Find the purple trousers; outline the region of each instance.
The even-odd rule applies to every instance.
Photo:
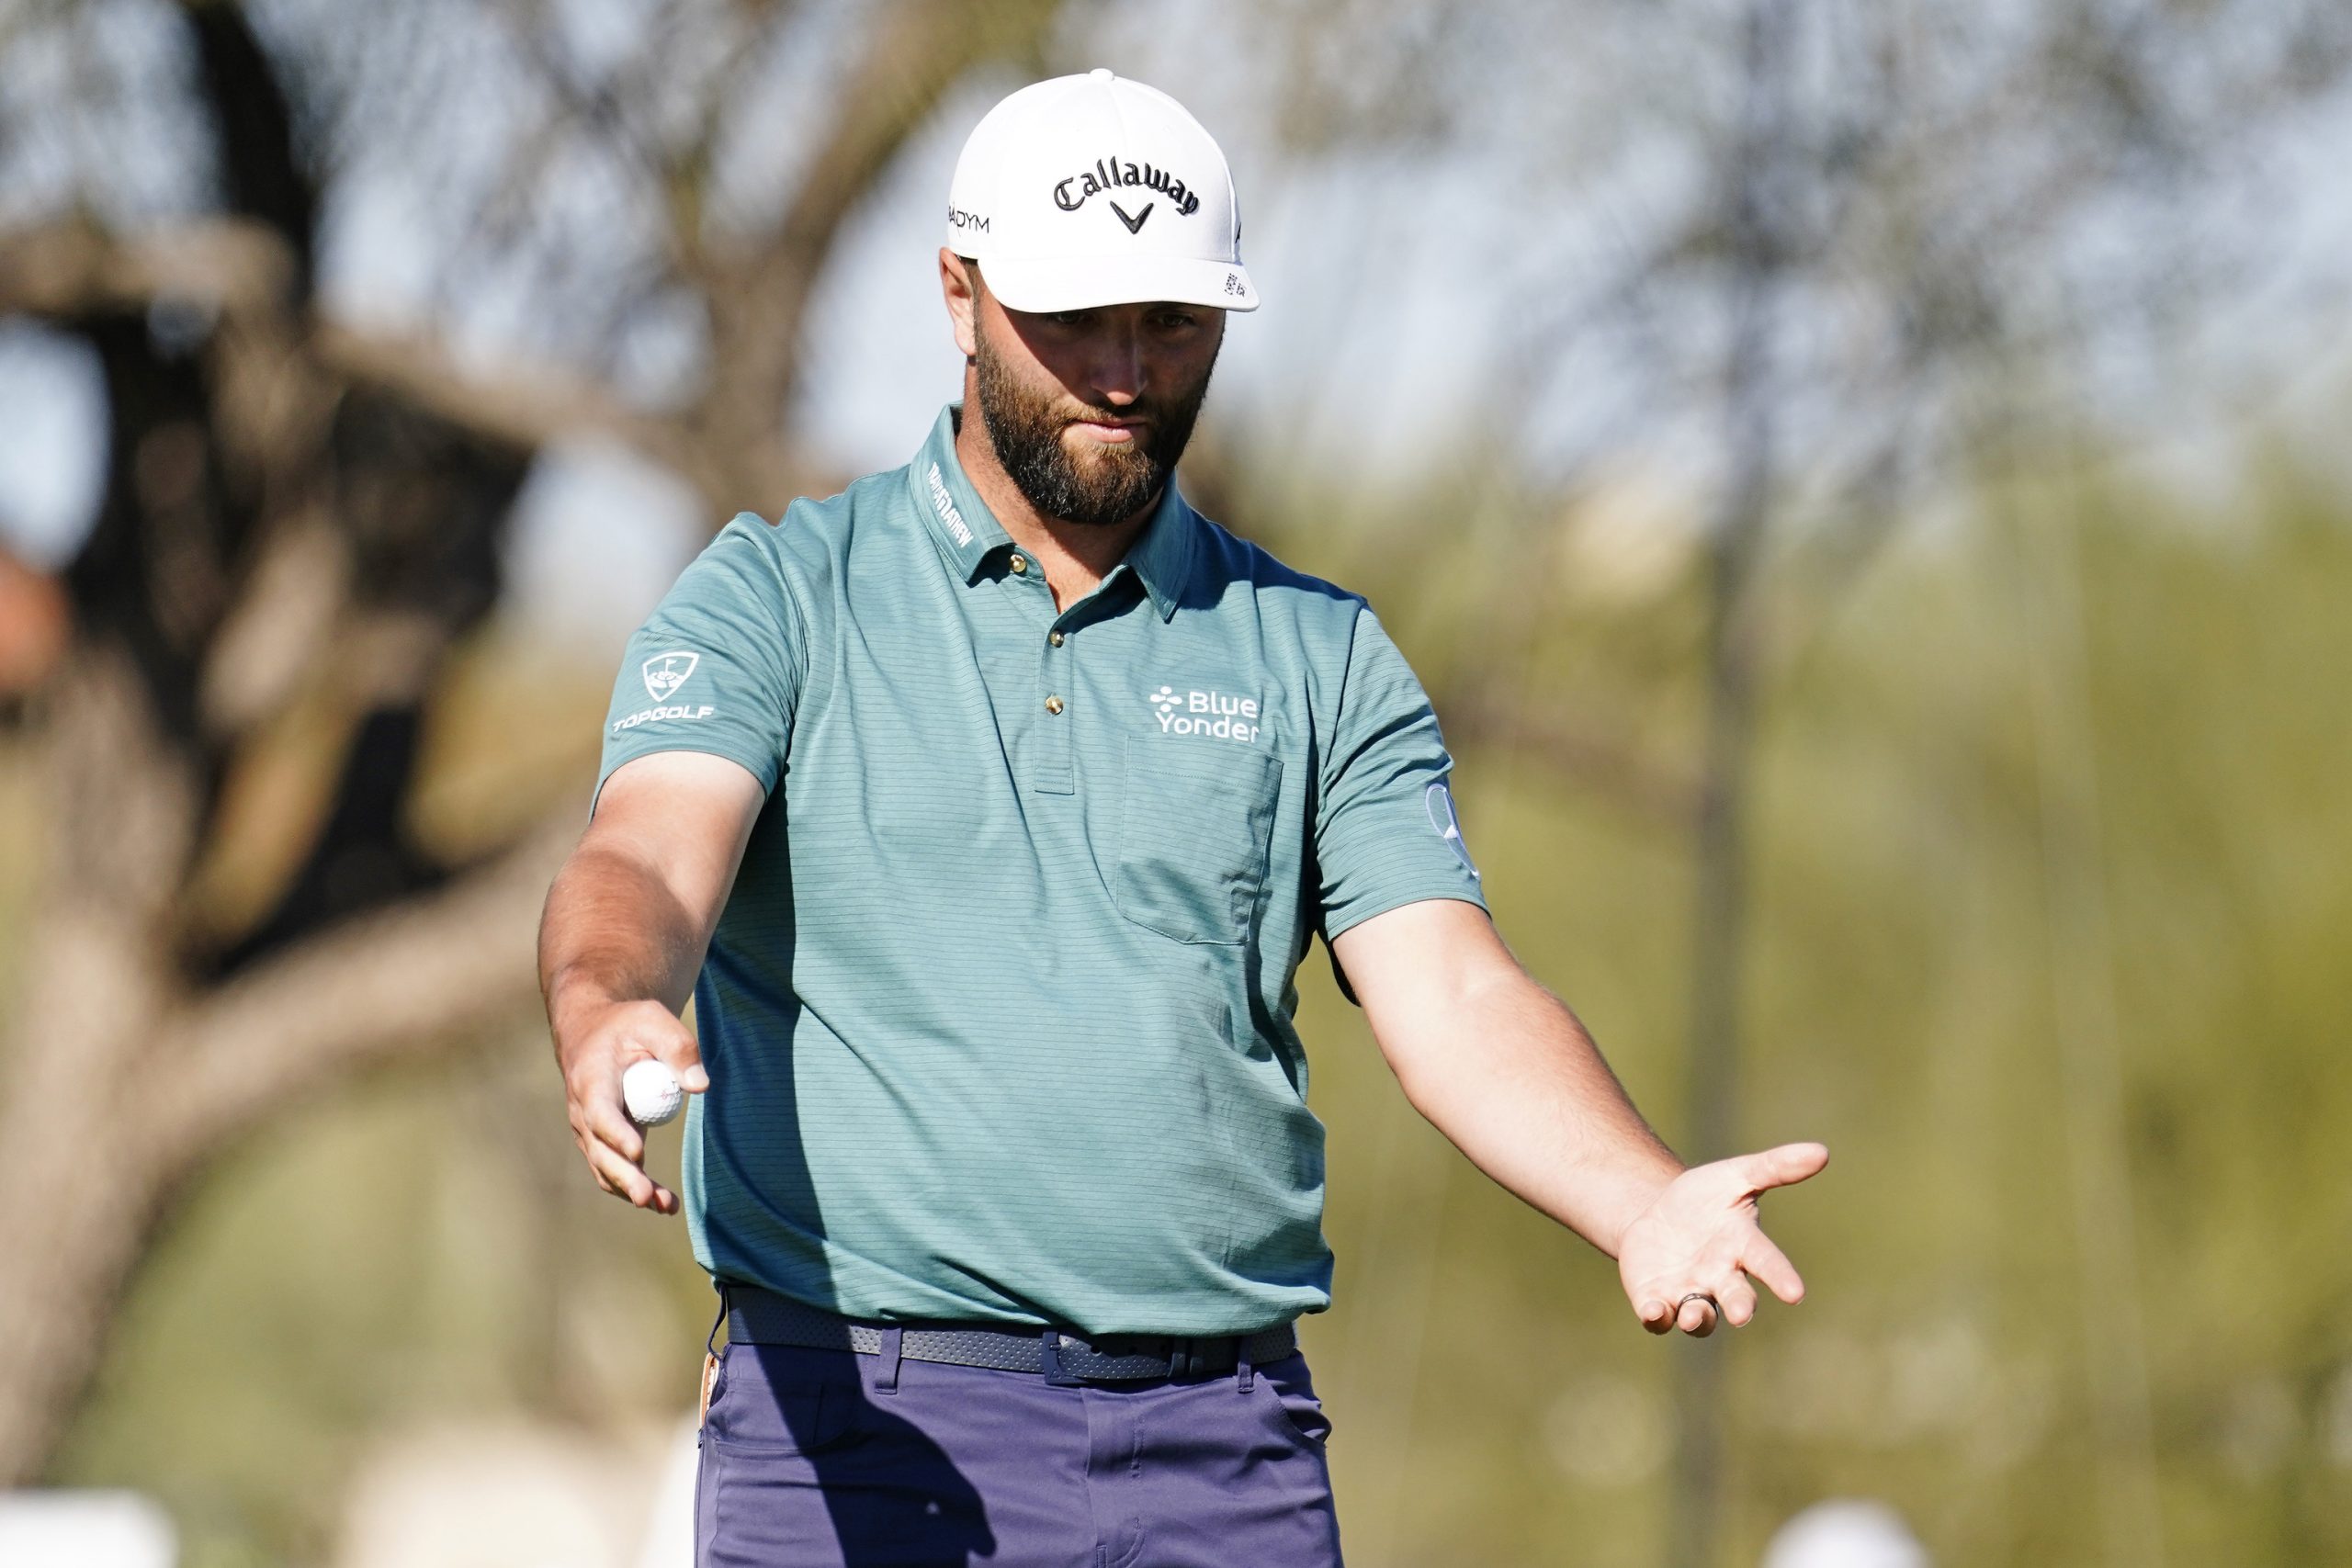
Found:
[[[1340,1555],[1323,1442],[1329,1431],[1302,1356],[1202,1379],[1057,1386],[1037,1375],[903,1359],[892,1370],[880,1356],[745,1342],[726,1346],[702,1430],[696,1504],[696,1568],[1339,1568]]]

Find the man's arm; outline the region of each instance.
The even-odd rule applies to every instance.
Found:
[[[600,1187],[641,1207],[674,1214],[680,1201],[643,1171],[644,1135],[626,1115],[619,1086],[624,1070],[639,1059],[661,1058],[691,1092],[709,1087],[694,1036],[680,1019],[765,795],[759,780],[738,763],[704,752],[667,751],[645,755],[616,769],[602,787],[592,822],[549,888],[539,934],[540,980],[575,1138]]]
[[[1693,1294],[1710,1295],[1735,1326],[1747,1322],[1757,1305],[1750,1275],[1792,1303],[1804,1294],[1798,1274],[1756,1224],[1756,1197],[1764,1190],[1806,1179],[1826,1163],[1826,1147],[1803,1143],[1687,1169],[1645,1124],[1573,1012],[1518,964],[1483,909],[1462,900],[1430,898],[1375,916],[1344,931],[1331,945],[1408,1100],[1491,1179],[1617,1259],[1630,1302],[1651,1331],[1711,1332],[1715,1317]]]

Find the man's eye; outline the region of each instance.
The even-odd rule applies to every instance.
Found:
[[[1075,327],[1084,324],[1090,313],[1082,310],[1064,310],[1050,313],[1050,320],[1057,325],[1068,327]]]
[[[1192,313],[1181,311],[1161,312],[1157,322],[1163,330],[1177,330],[1193,325],[1197,320]]]

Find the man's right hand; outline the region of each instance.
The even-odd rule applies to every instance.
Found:
[[[693,1033],[660,1001],[639,1000],[606,1004],[574,1021],[571,1037],[558,1043],[571,1130],[595,1179],[603,1190],[666,1215],[679,1212],[678,1195],[652,1180],[644,1169],[645,1134],[626,1113],[621,1087],[623,1073],[637,1061],[657,1058],[669,1066],[687,1092],[702,1092],[710,1085]]]
[[[710,1087],[695,1038],[680,1020],[765,795],[758,778],[734,761],[703,753],[667,750],[641,757],[614,771],[600,793],[591,824],[551,886],[540,928],[540,977],[573,1134],[599,1186],[641,1208],[675,1214],[680,1201],[644,1173],[644,1134],[626,1114],[620,1084],[626,1068],[646,1058],[667,1062],[686,1091],[700,1092]]]

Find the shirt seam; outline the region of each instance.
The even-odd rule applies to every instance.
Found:
[[[779,554],[782,547],[779,540],[763,554],[772,575],[793,611],[798,625],[799,657],[793,694],[793,713],[787,717],[787,745],[791,720],[796,719],[800,699],[805,691],[811,667],[810,616],[808,606],[783,569]],[[780,535],[791,516],[794,508],[806,503],[806,498],[797,498],[787,505],[771,532]]]
[[[1329,796],[1333,781],[1328,772],[1329,763],[1336,754],[1348,700],[1351,692],[1353,667],[1353,650],[1367,607],[1360,599],[1351,618],[1347,646],[1340,666],[1340,690],[1333,706],[1329,736],[1330,744],[1325,749],[1324,766],[1317,768],[1317,781],[1318,796],[1316,837],[1319,844],[1322,825],[1321,807]]]

